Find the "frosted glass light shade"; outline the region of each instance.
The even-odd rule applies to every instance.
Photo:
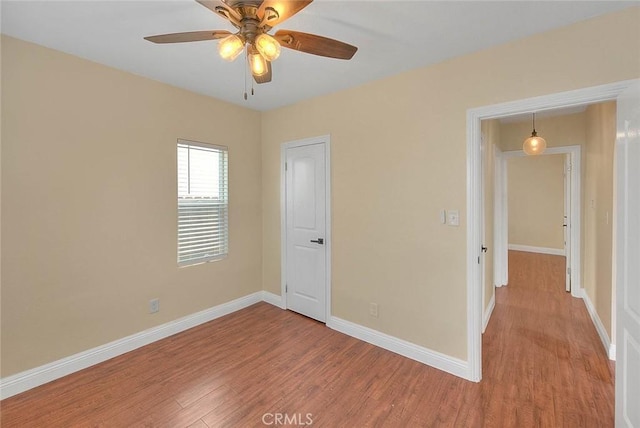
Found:
[[[264,58],[268,61],[273,61],[279,57],[280,53],[280,45],[276,39],[269,35],[265,33],[258,36],[255,40],[255,45],[257,49]]]
[[[261,76],[267,73],[268,71],[267,61],[265,59],[257,50],[253,49],[249,49],[248,56],[248,60],[249,66],[251,71],[254,76]]]
[[[219,42],[218,49],[220,56],[225,60],[230,62],[236,59],[239,54],[243,51],[244,47],[244,43],[241,38],[234,34],[226,37]]]
[[[523,151],[528,155],[535,155],[542,154],[546,148],[546,142],[544,138],[537,136],[537,132],[533,131],[532,136],[526,139],[523,144]]]

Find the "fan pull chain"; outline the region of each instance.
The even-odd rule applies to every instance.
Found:
[[[244,98],[245,102],[248,98],[247,93],[247,66],[245,66],[244,71]],[[245,56],[246,56],[245,60],[245,64],[249,63],[248,62],[248,55],[245,51]]]
[[[244,100],[247,101],[247,68],[245,65],[244,70]]]

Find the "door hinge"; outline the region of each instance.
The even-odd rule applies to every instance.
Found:
[[[478,256],[478,264],[480,264],[480,256]]]
[[[571,268],[569,268],[571,267],[567,268],[567,274],[570,275],[571,275]]]
[[[285,171],[289,170],[288,169],[288,164],[289,163],[285,162]]]
[[[285,284],[285,293],[289,292],[288,291],[288,284]]]

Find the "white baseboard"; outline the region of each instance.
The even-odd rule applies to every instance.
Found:
[[[265,302],[275,306],[281,309],[285,309],[284,300],[283,302],[282,296],[274,294],[270,292],[266,291],[262,291],[262,300]]]
[[[608,356],[610,360],[615,361],[616,359],[616,345],[614,344],[610,344],[608,352]]]
[[[0,399],[4,399],[52,381],[178,333],[247,307],[262,301],[284,309],[284,303],[282,297],[266,291],[260,291],[246,296],[161,325],[59,360],[10,376],[0,379]],[[360,325],[332,316],[326,325],[335,330],[409,358],[465,379],[470,379],[468,363],[464,361],[414,344]]]
[[[610,360],[615,360],[615,345],[612,345],[608,335],[588,295],[584,289],[581,289],[581,295],[586,307],[588,312],[600,338]]]
[[[529,252],[545,254],[565,256],[565,252],[564,249],[560,249],[543,247],[528,246],[524,245],[513,244],[509,244],[507,249],[511,250]]]
[[[77,354],[10,376],[0,379],[0,399],[4,399],[99,363],[167,337],[247,307],[259,302],[263,299],[263,290],[249,295],[161,325]]]
[[[465,379],[469,379],[469,369],[468,362],[417,345],[366,327],[332,316],[329,320],[326,325],[335,330],[398,354]]]
[[[493,311],[495,307],[495,290],[494,293],[490,300],[488,306],[485,310],[483,314],[483,320],[482,333],[484,333],[486,329],[491,316]]]

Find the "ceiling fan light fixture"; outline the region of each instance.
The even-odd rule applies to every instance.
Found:
[[[533,130],[531,136],[524,141],[523,146],[523,151],[528,155],[537,155],[542,154],[545,150],[547,145],[545,139],[538,136],[535,127],[535,113],[533,113]]]
[[[218,49],[220,56],[225,60],[230,62],[236,59],[239,55],[244,49],[244,41],[237,35],[233,34],[226,37],[219,42]]]
[[[279,57],[281,49],[279,42],[275,38],[265,33],[261,33],[255,40],[255,45],[259,53],[268,61],[273,61]]]
[[[263,76],[268,72],[268,68],[266,59],[254,48],[251,45],[248,50],[247,57],[249,65],[251,71],[253,76]]]

